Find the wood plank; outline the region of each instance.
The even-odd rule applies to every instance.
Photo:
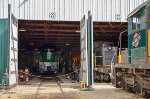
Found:
[[[80,24],[40,24],[42,23],[38,24],[40,23],[35,24],[31,23],[33,24],[27,23],[25,24],[20,24],[20,27],[25,27],[29,26],[30,28],[30,26],[35,27],[42,27],[46,26],[51,27],[72,27],[79,28],[80,26]],[[101,25],[97,24],[92,26],[95,28],[101,28],[99,27],[106,28],[127,28],[127,25],[117,25],[113,24],[115,25],[111,24],[107,25]]]
[[[47,36],[51,36],[55,37],[53,36],[60,37],[69,37],[67,36],[72,37],[72,36],[75,37],[79,37],[81,35],[79,34],[65,34],[59,33],[61,34],[57,33],[54,34],[48,33]],[[46,34],[44,33],[24,33],[19,35],[28,36],[44,36]]]
[[[58,29],[60,30],[56,29],[27,29],[25,33],[36,32],[44,32],[42,31],[51,32],[58,32],[65,33],[63,32],[69,33],[67,32],[71,33],[69,32],[76,33],[77,33],[77,30],[70,30]],[[115,32],[121,32],[123,30],[113,30],[109,29],[111,30],[107,29],[109,30],[99,29],[101,30],[94,30],[94,32],[103,32],[101,33],[108,32],[110,33]]]

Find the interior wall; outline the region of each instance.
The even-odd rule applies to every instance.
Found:
[[[26,67],[31,68],[35,71],[37,71],[37,70],[39,66],[40,57],[40,53],[37,53],[37,51],[23,51],[19,52],[19,67],[17,68],[22,69]]]

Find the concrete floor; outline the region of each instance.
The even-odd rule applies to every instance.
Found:
[[[0,96],[0,99],[105,99],[103,98],[108,99],[145,99],[138,95],[131,93],[127,92],[121,89],[117,89],[109,84],[107,83],[96,84],[94,87],[94,91],[80,91],[80,87],[79,83],[76,83],[71,80],[68,79],[64,77],[60,77],[61,81],[62,91],[59,86],[54,79],[49,78],[45,80],[46,79],[42,80],[40,78],[36,77],[33,78],[33,79],[23,85],[19,85],[11,90]]]
[[[94,89],[94,91],[88,92],[90,91],[85,92],[87,91],[79,91],[79,96],[80,94],[81,99],[91,99],[92,96],[92,99],[143,99],[145,98],[139,95],[136,95],[136,94],[125,91],[122,89],[116,88],[111,85],[112,84],[105,83],[101,83],[99,84],[95,84]]]

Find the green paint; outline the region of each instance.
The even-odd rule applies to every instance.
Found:
[[[57,57],[55,52],[50,52],[52,53],[51,56],[50,60],[48,59],[47,58],[47,52],[43,52],[42,55],[42,62],[56,62],[57,60],[56,61]]]
[[[146,32],[147,34],[146,29],[144,29],[138,32],[134,32],[128,35],[128,39],[129,43],[128,41],[128,47],[130,51],[129,55],[131,56],[131,62],[136,61],[145,61],[146,57]],[[135,39],[135,36],[134,38],[135,34],[138,34],[139,36],[138,43],[137,46],[138,44],[137,48],[134,43],[133,43]]]
[[[146,11],[145,7],[141,9],[140,12],[140,30],[146,29],[146,23],[145,23],[147,18],[146,17]]]
[[[146,13],[147,15],[145,7],[144,7],[141,9],[135,14],[129,18],[128,19],[128,47],[129,51],[128,52],[129,56],[132,56],[130,57],[129,58],[129,63],[140,62],[145,62],[147,54],[146,56],[146,54],[147,44],[146,46],[147,34],[146,25],[145,23],[147,18],[146,17]],[[140,21],[139,19],[140,25],[140,30],[138,32],[134,32],[133,28],[131,27],[133,27],[132,18],[136,16],[140,16]],[[135,34],[137,33],[139,35],[138,38],[135,38],[135,36],[138,37]],[[138,45],[137,42],[135,41],[138,41]],[[137,46],[135,45],[137,44]]]
[[[145,61],[146,59],[146,47],[141,47],[137,48],[131,49],[131,59],[132,63],[134,60],[135,62],[138,61]]]
[[[4,76],[4,74],[6,70],[8,67],[8,54],[7,56],[8,52],[8,19],[0,19],[0,84],[2,84],[2,79]]]
[[[146,29],[144,29],[138,32],[134,32],[129,35],[128,36],[128,42],[129,40],[128,44],[128,48],[131,49],[141,47],[146,47]],[[136,47],[131,43],[135,40],[134,36],[136,33],[139,34],[140,38],[139,42],[138,47]]]

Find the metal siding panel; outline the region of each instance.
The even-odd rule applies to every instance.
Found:
[[[106,10],[107,16],[107,20],[110,20],[111,22],[111,7],[112,9],[111,4],[111,0],[107,0],[108,2],[106,4],[107,9]]]
[[[15,16],[20,19],[42,20],[61,20],[76,21],[80,21],[84,14],[87,14],[88,10],[89,12],[90,10],[93,15],[93,20],[96,21],[120,21],[120,20],[116,20],[116,15],[119,14],[121,15],[121,19],[122,22],[126,21],[127,16],[133,9],[146,0],[10,0],[10,2],[12,5],[12,11]],[[7,15],[8,4],[8,0],[0,0],[0,18],[6,18],[8,14]],[[49,15],[51,11],[56,13],[56,18],[54,19],[50,19]]]
[[[33,0],[31,1],[30,2],[30,15],[31,15],[30,18],[33,19],[34,18],[35,10],[34,11],[32,10],[31,9],[34,9],[35,8],[34,4],[34,0]]]
[[[125,3],[124,10],[125,8],[125,16],[124,16],[125,18],[125,20],[128,15],[128,8],[127,10],[128,6],[128,0],[126,0]]]
[[[77,19],[78,21],[79,11],[79,3],[78,5],[79,1],[78,3],[79,0],[75,0],[75,16],[74,16],[76,21]]]
[[[78,14],[78,19],[80,19],[80,17],[79,16],[83,16],[80,14],[82,13],[81,0],[79,0],[78,3],[79,8],[78,11],[79,14]]]
[[[60,20],[62,20],[64,17],[64,8],[63,10],[64,6],[63,8],[64,0],[60,0],[60,9],[59,14],[60,12],[59,19]]]
[[[3,1],[1,0],[0,3],[0,16],[2,19],[3,15],[3,10],[4,12],[3,5]]]
[[[139,36],[140,37],[139,42],[133,42],[136,41],[134,37],[137,32],[130,34],[128,34],[128,42],[129,40],[128,45],[129,49],[131,49],[131,61],[134,62],[142,61],[146,61],[146,45],[147,47],[146,42],[146,38],[145,40],[146,36],[146,29],[144,29],[138,32]],[[135,45],[138,44],[137,46]]]
[[[129,10],[130,12],[134,10],[134,4],[133,0],[130,0],[130,4],[129,2],[130,8]]]
[[[28,15],[27,10],[28,6],[27,8],[27,4],[28,0],[25,4],[24,2],[24,8],[25,6],[24,11],[24,18],[28,19]]]
[[[150,64],[150,29],[148,29],[148,33],[147,36],[148,34],[147,40],[148,38],[148,61]]]
[[[74,19],[75,10],[74,9],[74,0],[72,0],[71,4],[72,6],[71,13],[72,11],[72,19]]]
[[[111,0],[112,6],[111,10],[112,10],[111,18],[112,16],[111,21],[114,20],[115,20],[115,15],[112,14],[114,14],[116,10],[115,9],[116,5],[114,1],[113,3],[113,0]]]
[[[34,19],[38,19],[39,18],[38,13],[40,13],[40,7],[37,6],[41,6],[38,4],[40,3],[39,0],[35,0],[35,4],[33,5],[35,5],[35,9],[33,9],[35,10],[31,9],[35,12]]]
[[[43,15],[42,13],[43,7],[42,9],[43,5],[42,6],[43,1],[42,3],[43,0],[39,0],[38,6],[39,10],[39,13],[38,14],[39,18],[43,20],[43,16],[42,18]]]
[[[95,9],[97,10],[95,11],[96,13],[95,17],[97,17],[94,19],[98,20],[98,0],[96,0]]]
[[[15,3],[16,4],[15,0],[11,0],[11,10],[14,15],[16,13],[15,9],[16,9]]]
[[[127,20],[126,19],[126,15],[127,17],[126,12],[126,0],[123,0],[121,3],[121,21]],[[125,13],[122,13],[123,12]]]
[[[107,0],[104,0],[104,20],[108,21],[107,18]]]
[[[102,20],[102,1],[99,1],[98,4],[98,10],[99,8],[98,13],[99,13],[98,16],[98,20]]]
[[[24,14],[24,5],[22,5],[23,1],[24,0],[20,0],[18,8],[19,8],[19,16],[18,17],[23,19],[24,17],[23,18]]]
[[[97,0],[94,0],[93,3],[93,15],[95,16],[91,17],[96,20],[97,20]]]
[[[4,15],[3,15],[6,19],[8,16],[8,0],[4,0],[3,10],[4,9],[3,11]]]
[[[58,12],[57,11],[58,15],[58,20],[60,20],[60,0],[58,0],[57,4]]]
[[[72,9],[72,0],[70,0],[69,4],[70,6],[69,8],[70,20],[74,19],[72,17],[72,12],[73,14]]]
[[[15,7],[15,11],[14,12],[16,13],[13,15],[17,17],[15,18],[19,18],[19,8],[18,10],[19,4],[19,0],[15,0],[16,4]]]
[[[56,19],[59,20],[59,1],[57,0],[55,1],[56,11]]]
[[[71,0],[68,0],[68,5],[67,3],[68,7],[68,15],[70,21],[71,19]]]
[[[69,0],[65,0],[65,19],[68,20],[69,20]]]
[[[34,10],[33,11],[34,13],[32,14],[34,14],[32,19],[34,19],[37,15],[38,8],[37,10],[36,7],[37,2],[34,2],[38,0],[33,0],[33,2],[32,2]]]
[[[0,18],[8,18],[8,0],[0,0]]]
[[[38,1],[40,0],[36,0],[35,3],[35,8],[34,12],[35,10],[35,15],[34,19],[38,18],[37,19],[39,18],[38,13],[40,13],[40,7],[38,7],[40,2]],[[36,1],[37,1],[37,2],[36,3]]]
[[[2,80],[4,76],[4,74],[6,70],[6,69],[8,66],[7,62],[8,64],[8,59],[7,61],[8,57],[7,59],[8,54],[7,56],[8,51],[7,53],[8,49],[8,46],[5,45],[8,45],[8,19],[0,19],[0,84],[2,84]]]
[[[117,0],[117,6],[116,11],[117,11],[115,16],[117,17],[117,15],[120,15],[121,17],[121,7],[120,3],[121,5],[120,1],[122,0]],[[117,18],[116,17],[116,20],[119,21],[121,20],[117,20]]]
[[[31,19],[30,10],[30,6],[31,8],[30,4],[31,0],[29,0],[29,2],[27,4],[28,8],[27,6],[28,10],[27,8],[28,14],[28,18]]]

